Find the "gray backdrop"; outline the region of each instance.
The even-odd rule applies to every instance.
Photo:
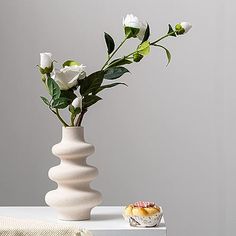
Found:
[[[128,13],[132,13],[148,21],[151,27],[153,39],[165,33],[169,22],[173,24],[183,20],[192,22],[193,28],[189,34],[183,37],[166,39],[165,44],[172,51],[173,61],[166,69],[166,59],[163,51],[155,49],[140,63],[129,67],[133,74],[124,76],[123,80],[129,84],[129,88],[121,87],[104,92],[102,101],[90,109],[84,122],[87,140],[96,146],[96,153],[88,161],[98,167],[100,174],[93,185],[103,193],[104,205],[124,205],[140,199],[155,201],[163,206],[170,236],[179,235],[186,236],[213,235],[235,235],[235,200],[236,196],[235,179],[235,168],[236,98],[235,92],[236,86],[233,59],[235,48],[234,12],[235,4],[232,0],[218,0],[196,1],[192,0],[164,1],[111,0],[91,1],[68,0],[64,1],[0,0],[0,79],[1,83],[0,102],[1,107],[0,126],[0,205],[44,205],[44,194],[56,185],[47,178],[47,170],[58,163],[58,159],[51,154],[50,147],[59,141],[61,133],[60,124],[41,102],[38,96],[46,94],[40,80],[39,74],[35,65],[39,63],[39,52],[51,51],[59,64],[69,58],[77,60],[86,65],[88,74],[100,68],[107,56],[102,32],[107,31],[119,42],[123,37],[122,24],[122,17]],[[126,52],[135,46],[130,42],[122,52]]]

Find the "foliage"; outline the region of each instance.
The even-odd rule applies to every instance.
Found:
[[[39,66],[39,70],[42,75],[42,80],[49,94],[50,98],[48,98],[41,96],[43,102],[58,118],[64,126],[80,126],[84,115],[90,107],[102,99],[98,94],[105,90],[121,85],[127,86],[127,84],[123,82],[113,82],[129,72],[129,71],[125,66],[130,64],[139,62],[149,55],[152,47],[160,48],[165,51],[167,58],[167,65],[170,63],[171,59],[170,51],[160,43],[160,41],[170,36],[175,37],[185,33],[192,27],[190,23],[184,22],[176,25],[174,28],[169,24],[167,33],[153,42],[150,41],[150,28],[149,24],[140,23],[137,17],[129,15],[125,21],[124,30],[124,40],[116,47],[115,41],[110,34],[104,32],[104,37],[107,50],[107,59],[101,69],[88,75],[85,74],[83,65],[76,61],[72,60],[67,60],[62,64],[62,68],[59,72],[55,72],[54,62],[51,58],[46,67]],[[137,38],[140,40],[135,50],[131,51],[126,55],[115,57],[118,51],[127,40],[137,40]],[[61,117],[59,110],[63,109],[67,108],[71,116],[71,123],[69,124]],[[132,26],[129,21],[130,17],[135,20],[136,25]],[[51,55],[50,53],[46,53],[44,54]]]

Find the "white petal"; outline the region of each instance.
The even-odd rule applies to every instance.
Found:
[[[124,27],[125,25],[125,19],[124,17],[122,21],[123,25]]]
[[[74,91],[74,93],[77,97],[82,98],[81,94],[80,93],[79,89],[78,89]]]
[[[69,71],[66,72],[62,74],[64,74],[64,79],[65,83],[67,83],[70,88],[76,85],[78,81],[77,81],[80,74],[79,72]]]
[[[128,14],[125,18],[124,20],[123,18],[123,24],[125,27],[140,28],[141,24],[140,26],[140,22],[139,19],[135,16],[131,14]]]
[[[82,65],[77,66],[79,65],[67,66],[66,66],[60,70],[61,72],[74,71],[80,72],[85,70],[86,66],[85,66],[81,64]]]
[[[53,62],[52,59],[52,55],[53,54],[49,53],[45,52],[47,53],[40,53],[40,67],[44,69],[47,67],[49,67],[47,68],[51,67],[51,63]]]
[[[79,106],[79,98],[77,97],[73,100],[72,105],[74,108],[78,108]]]
[[[65,73],[59,72],[55,70],[53,73],[52,77],[59,86],[61,90],[68,90],[70,88],[65,81],[64,74]]]
[[[84,72],[81,72],[78,78],[78,80],[81,80],[85,78],[86,76],[86,72],[82,71]]]
[[[183,27],[181,28],[184,28],[185,32],[183,33],[187,33],[192,27],[192,25],[190,23],[186,22],[182,22],[179,24]]]
[[[66,66],[58,71],[59,70],[54,70],[53,79],[57,82],[60,87],[61,90],[67,90],[77,85],[79,79],[84,79],[86,75],[85,70],[84,72],[85,66],[83,65],[75,65],[71,66]]]
[[[82,111],[82,97],[77,97],[73,100],[72,105],[74,108],[78,108],[79,107]]]
[[[137,37],[140,38],[138,39],[142,41],[144,37],[147,26],[148,25],[142,22],[141,22],[140,26],[141,25],[139,33],[138,32]]]
[[[68,87],[71,88],[77,85],[78,83],[78,73],[75,77],[74,75],[74,78],[68,82]]]
[[[67,85],[70,89],[71,88],[77,85],[78,81],[78,79],[84,79],[86,75],[84,70],[85,68],[85,66],[83,65],[77,66],[79,65],[75,65],[73,66],[66,66],[66,67],[61,69],[60,71],[64,74],[64,81]]]

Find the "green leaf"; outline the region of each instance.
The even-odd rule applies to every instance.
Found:
[[[60,96],[60,97],[64,97],[70,99],[72,103],[72,101],[76,98],[76,96],[73,90],[73,89],[68,89],[70,90],[62,90]]]
[[[101,97],[94,95],[89,95],[83,98],[85,99],[82,100],[83,106],[83,108],[87,108],[92,105],[96,103],[97,102],[102,99]]]
[[[69,110],[72,114],[76,115],[80,113],[81,111],[80,107],[75,108],[71,105],[69,106]]]
[[[168,49],[161,45],[154,44],[154,46],[156,46],[164,49],[165,50],[168,61],[167,65],[165,66],[168,66],[169,62],[170,64],[171,58],[171,54]]]
[[[150,28],[148,23],[147,26],[147,27],[145,31],[144,37],[142,41],[142,43],[148,40],[150,36]]]
[[[133,62],[129,60],[124,58],[118,58],[120,59],[116,59],[111,62],[108,67],[108,68],[112,67],[117,66],[128,64],[131,64]]]
[[[73,60],[68,60],[63,63],[63,67],[68,66],[78,65],[79,67],[80,63]]]
[[[150,42],[148,41],[146,41],[144,42],[138,46],[137,51],[138,53],[144,56],[148,55],[150,51]]]
[[[124,83],[111,83],[113,84],[109,84],[101,86],[96,92],[96,94],[101,91],[105,89],[114,87],[118,85],[124,85],[128,87],[128,85]]]
[[[80,107],[76,107],[78,108],[75,108],[74,113],[74,114],[78,115],[77,114],[81,113],[81,111]]]
[[[168,24],[169,29],[168,30],[168,34],[170,34],[170,36],[176,37],[176,33],[175,32],[170,24]]]
[[[69,106],[69,110],[72,114],[73,113],[75,112],[75,108],[71,105]]]
[[[60,89],[57,83],[50,77],[48,77],[47,80],[47,85],[49,92],[49,93],[52,97],[54,100],[59,98],[61,93]]]
[[[83,96],[87,95],[94,92],[99,88],[103,81],[104,73],[104,71],[98,71],[91,74],[87,77],[81,81],[80,90],[80,94]]]
[[[46,98],[42,96],[40,96],[40,97],[45,104],[49,106],[50,104],[49,100]]]
[[[113,39],[109,34],[105,32],[104,34],[105,40],[107,46],[108,52],[108,54],[111,54],[113,51],[115,47],[115,44]]]
[[[108,68],[105,72],[104,79],[111,80],[116,79],[120,77],[125,73],[129,72],[126,68],[122,67],[110,67],[112,68]]]
[[[62,109],[66,108],[70,103],[70,100],[68,98],[60,97],[60,98],[53,100],[52,105],[53,108]]]

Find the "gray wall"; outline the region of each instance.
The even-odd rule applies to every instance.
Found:
[[[129,84],[129,88],[120,87],[103,93],[104,100],[92,108],[86,116],[85,123],[87,140],[96,146],[96,154],[89,159],[90,163],[98,167],[101,173],[93,185],[103,193],[104,205],[124,205],[140,199],[154,200],[164,207],[169,235],[195,236],[200,235],[235,235],[235,211],[236,203],[235,174],[236,98],[236,87],[233,56],[235,49],[234,11],[235,3],[231,0],[220,0],[196,1],[192,0],[164,1],[151,0],[147,1],[104,0],[100,1],[88,1],[70,0],[64,1],[0,0],[0,79],[1,83],[0,102],[1,107],[0,126],[0,205],[44,205],[44,194],[55,186],[47,177],[47,170],[59,162],[50,152],[51,146],[60,140],[61,131],[59,123],[40,101],[39,96],[45,94],[37,69],[40,52],[51,51],[59,63],[69,58],[75,59],[86,65],[88,73],[100,68],[106,57],[102,32],[107,31],[118,40],[122,39],[122,17],[128,13],[133,13],[149,22],[154,38],[166,33],[167,23],[174,24],[183,20],[191,21],[194,27],[189,34],[183,37],[167,39],[165,43],[173,53],[173,62],[166,68],[165,55],[161,50],[153,49],[151,54],[140,63],[129,67],[133,74],[125,76],[123,80]],[[125,48],[133,47],[132,43]]]

